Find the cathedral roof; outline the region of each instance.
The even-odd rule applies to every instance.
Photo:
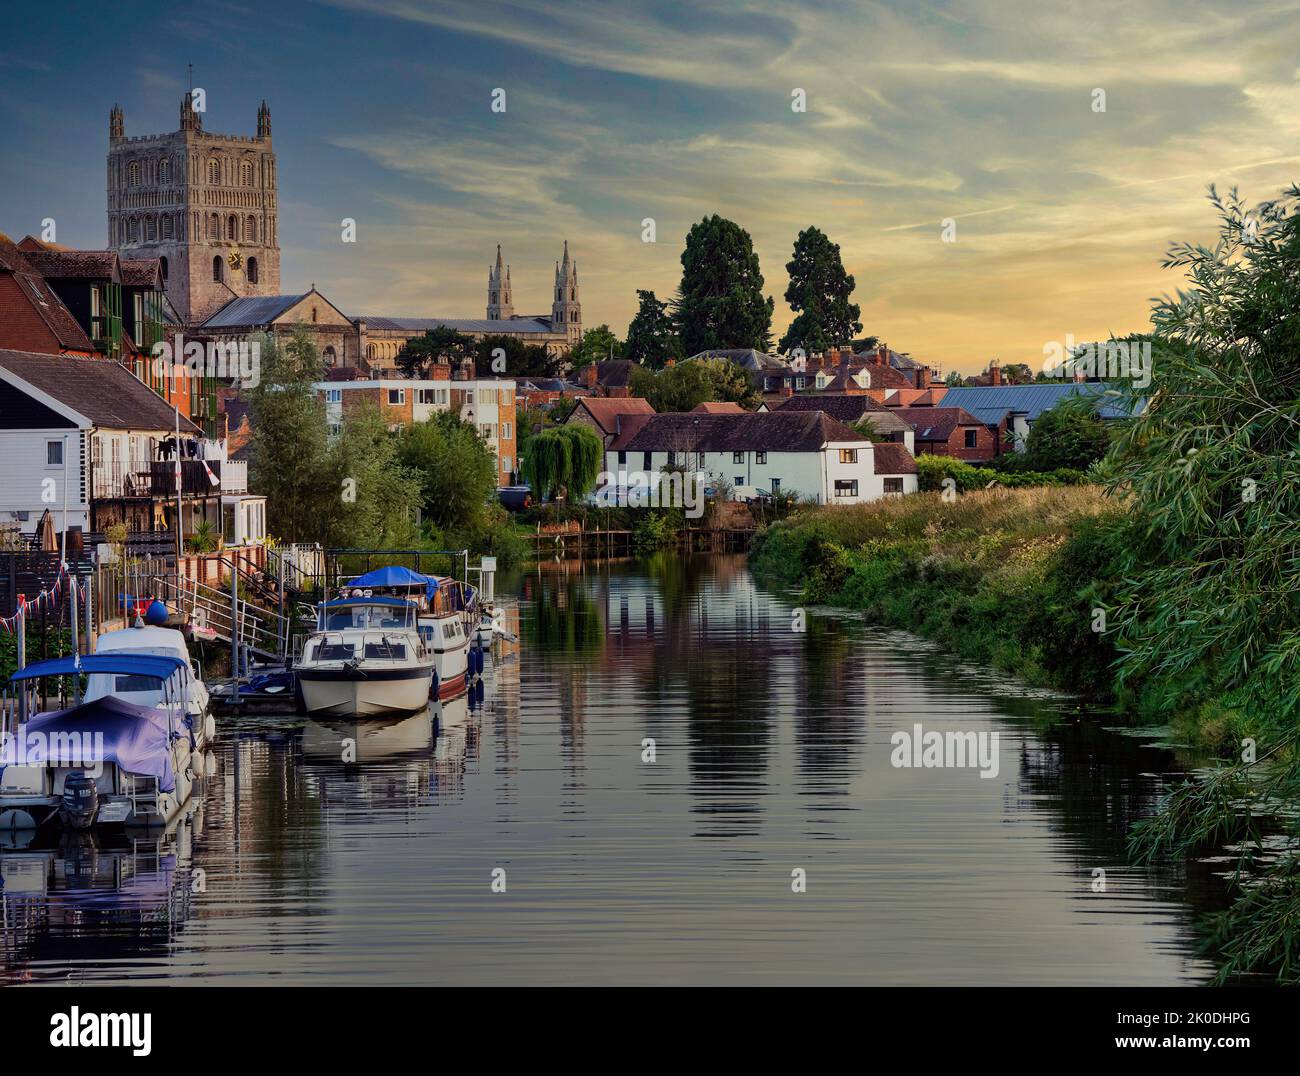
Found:
[[[555,333],[549,321],[538,319],[506,319],[500,320],[386,317],[362,315],[352,317],[352,321],[365,320],[368,329],[412,332],[422,332],[440,327],[447,327],[461,332],[510,335],[524,333]]]
[[[265,325],[274,321],[288,310],[308,296],[311,292],[301,294],[245,297],[237,298],[228,303],[206,320],[201,327],[206,329]]]

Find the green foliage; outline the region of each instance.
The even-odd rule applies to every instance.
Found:
[[[761,394],[743,368],[725,358],[712,358],[677,363],[662,371],[649,382],[637,381],[633,386],[633,395],[641,390],[657,413],[690,411],[701,402],[732,401],[749,410],[756,408],[761,401]]]
[[[587,425],[571,424],[547,430],[532,439],[528,456],[524,462],[524,475],[537,498],[563,496],[576,500],[593,490],[603,464],[604,444],[600,436]]]
[[[1027,464],[1034,470],[1051,471],[1060,468],[1084,470],[1101,459],[1109,449],[1112,439],[1110,430],[1097,412],[1098,397],[1077,395],[1068,397],[1040,415],[1031,426],[1026,445]]]
[[[926,454],[916,456],[919,489],[923,492],[945,489],[944,479],[952,478],[956,491],[964,493],[993,486],[1009,488],[1058,485],[1077,485],[1086,481],[1087,477],[1083,471],[1070,468],[1060,468],[1050,471],[1009,471],[977,466],[955,458]]]
[[[763,296],[764,281],[750,235],[736,224],[715,214],[694,225],[688,234],[681,260],[684,271],[674,308],[684,351],[688,356],[710,349],[751,348],[766,350],[770,345],[770,331],[774,305],[772,298]]]
[[[559,360],[551,355],[544,346],[527,344],[516,337],[505,335],[495,335],[484,337],[472,345],[476,371],[479,377],[553,377],[559,367]]]
[[[291,542],[315,541],[319,536],[319,508],[324,499],[338,496],[337,488],[328,489],[330,474],[321,464],[329,452],[324,405],[313,386],[325,377],[323,363],[306,330],[299,328],[283,346],[276,338],[259,337],[263,368],[259,384],[250,391],[252,437],[250,451],[250,486],[267,497],[269,531]]]
[[[445,325],[426,330],[422,335],[408,339],[399,352],[396,361],[398,368],[406,378],[428,378],[430,365],[444,363],[453,365],[474,354],[474,340]]]
[[[624,358],[624,346],[606,323],[596,327],[585,330],[578,344],[570,351],[568,359],[573,365],[575,369],[590,363]]]
[[[326,464],[333,474],[332,489],[347,492],[347,496],[335,491],[321,506],[320,518],[326,545],[392,549],[410,544],[416,536],[415,515],[420,502],[420,477],[402,465],[396,439],[389,431],[377,407],[371,405],[351,411],[330,450]]]
[[[439,412],[425,421],[405,427],[397,438],[400,463],[415,476],[419,486],[418,501],[425,519],[439,529],[458,527],[478,528],[484,521],[485,507],[493,497],[497,481],[497,466],[491,450],[472,425],[447,412]]]
[[[961,374],[954,370],[948,373],[944,380],[945,384],[949,387],[959,387],[963,385],[964,380]]]
[[[639,289],[637,293],[639,304],[637,313],[629,325],[624,356],[651,369],[662,369],[669,359],[682,357],[682,347],[668,303],[657,299],[654,292]]]
[[[831,243],[827,236],[814,226],[798,234],[794,245],[792,260],[785,265],[790,279],[784,298],[796,315],[778,346],[782,352],[799,345],[808,353],[822,351],[850,340],[863,327],[859,321],[860,307],[849,302],[855,286],[854,278],[845,272],[838,244]]]
[[[186,536],[185,542],[188,552],[205,553],[216,551],[218,542],[218,535],[210,521],[205,518],[200,520],[190,535]]]

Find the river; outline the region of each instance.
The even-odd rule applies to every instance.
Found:
[[[1135,868],[1123,856],[1127,825],[1151,810],[1172,752],[1074,714],[1071,702],[953,662],[916,637],[869,628],[840,613],[807,609],[801,625],[789,597],[755,583],[741,557],[657,557],[634,565],[547,564],[500,584],[520,638],[488,666],[482,701],[462,699],[404,721],[322,724],[291,716],[222,720],[213,777],[176,833],[129,849],[72,847],[2,851],[0,977],[4,982],[335,984],[1194,984],[1214,968],[1196,955],[1193,919],[1212,900],[1210,879],[1171,865]],[[916,728],[996,734],[997,769],[895,767],[895,735]]]

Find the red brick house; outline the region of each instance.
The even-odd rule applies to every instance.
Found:
[[[926,406],[922,407],[898,407],[893,409],[894,414],[913,428],[915,432],[914,441],[916,453],[945,456],[974,463],[987,462],[1000,454],[995,432],[978,418],[963,408]]]
[[[654,409],[645,398],[627,396],[619,398],[591,397],[580,398],[565,424],[584,424],[595,430],[601,437],[607,448],[619,432],[625,417],[655,415]]]

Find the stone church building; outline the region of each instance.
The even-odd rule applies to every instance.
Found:
[[[515,314],[511,275],[500,248],[488,274],[485,319],[352,314],[311,287],[288,294],[281,291],[276,156],[272,145],[270,109],[264,100],[258,111],[255,137],[207,133],[188,93],[181,104],[180,129],[172,133],[127,137],[123,110],[115,105],[110,113],[107,170],[108,247],[130,259],[159,258],[171,317],[191,338],[235,342],[260,333],[287,336],[302,326],[315,341],[327,366],[341,376],[392,376],[398,354],[409,339],[443,325],[476,339],[506,335],[562,356],[582,339],[582,319],[578,271],[565,240],[562,259],[556,262],[550,314]]]
[[[277,172],[271,134],[271,114],[264,101],[258,111],[254,138],[204,132],[201,113],[192,109],[190,93],[182,101],[178,132],[126,137],[123,110],[116,105],[110,114],[107,171],[108,240],[110,248],[131,259],[160,258],[166,296],[181,324],[194,327],[235,299],[274,296],[280,293],[280,255],[277,230]]]

